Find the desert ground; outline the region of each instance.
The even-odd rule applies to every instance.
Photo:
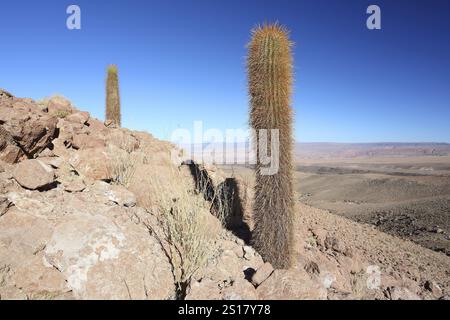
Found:
[[[374,225],[380,230],[415,242],[425,247],[450,255],[450,157],[424,157],[383,158],[379,160],[366,158],[346,160],[339,162],[306,163],[298,165],[296,173],[297,190],[300,194],[300,200],[305,203],[357,221]]]
[[[358,222],[374,225],[378,230],[415,242],[427,248],[450,255],[450,146],[446,144],[334,144],[319,143],[315,144],[296,144],[296,155],[295,185],[300,202]],[[251,180],[253,175],[251,168],[230,166],[222,168]]]

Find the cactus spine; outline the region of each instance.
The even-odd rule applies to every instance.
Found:
[[[118,70],[116,65],[109,65],[107,70],[106,91],[106,122],[110,125],[120,127],[121,125],[120,98],[119,91],[118,74]]]
[[[279,171],[273,175],[265,175],[261,174],[262,165],[257,160],[256,171],[255,196],[253,210],[255,226],[252,237],[253,244],[265,261],[270,262],[275,268],[283,269],[291,266],[294,246],[293,239],[294,208],[293,185],[293,170],[292,159],[293,139],[292,134],[293,128],[292,121],[293,113],[290,107],[293,77],[292,72],[292,56],[291,51],[292,43],[289,39],[287,30],[278,23],[255,28],[252,32],[252,38],[248,46],[247,68],[250,103],[250,122],[252,129],[256,130],[255,142],[256,152],[259,160],[258,133],[260,129],[268,129],[268,146],[270,146],[270,129],[279,129]]]

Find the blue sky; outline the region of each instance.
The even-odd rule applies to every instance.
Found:
[[[252,27],[264,21],[278,21],[289,28],[294,42],[295,78],[293,105],[295,112],[295,136],[298,141],[363,142],[399,141],[404,142],[450,142],[450,0],[410,1],[318,0],[314,1],[212,0],[157,1],[153,0],[27,1],[3,1],[0,25],[0,86],[16,95],[37,99],[57,93],[70,98],[75,105],[100,119],[104,118],[105,70],[108,63],[115,63],[119,67],[122,103],[123,127],[149,131],[159,138],[168,139],[175,128],[192,129],[194,120],[202,120],[204,128],[246,128],[248,120],[248,103],[245,68],[246,47]],[[67,30],[66,25],[66,7],[74,3],[81,7],[82,30]],[[366,9],[372,3],[381,7],[382,30],[366,29]]]

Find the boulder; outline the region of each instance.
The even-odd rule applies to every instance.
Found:
[[[59,117],[65,117],[69,115],[73,112],[73,107],[70,101],[63,97],[59,96],[55,96],[51,97],[47,104],[48,113],[52,115],[55,115]]]
[[[258,286],[262,284],[266,279],[270,277],[274,270],[271,264],[267,262],[257,269],[251,280],[254,286]]]
[[[111,185],[109,191],[107,191],[108,198],[112,201],[116,203],[121,206],[130,207],[131,207],[135,206],[137,201],[135,195],[124,187],[120,185]]]
[[[254,258],[256,253],[254,249],[251,247],[246,245],[244,246],[243,247],[243,254],[245,259],[250,260]]]
[[[13,144],[7,143],[0,135],[0,160],[4,161],[8,163],[14,163],[18,162],[20,158],[24,155],[21,149],[17,146]]]
[[[72,147],[76,149],[100,148],[105,147],[105,140],[91,135],[83,134],[77,134],[79,135],[74,135],[72,143]]]
[[[92,149],[82,149],[77,152],[70,157],[69,162],[79,173],[86,177],[90,178],[94,180],[107,180],[111,179],[111,171],[109,165],[110,161],[106,148]]]
[[[83,191],[86,187],[84,180],[72,166],[66,162],[62,162],[57,171],[57,181],[62,184],[65,191],[70,192],[79,192]],[[51,159],[62,159],[57,157]]]
[[[86,186],[83,180],[81,178],[79,179],[73,180],[69,182],[65,182],[63,185],[65,191],[70,192],[79,192],[83,191],[86,187]]]
[[[54,157],[56,156],[54,152],[48,148],[44,149],[44,150],[40,152],[39,156],[42,157]]]
[[[83,125],[87,124],[89,119],[90,119],[90,115],[89,112],[84,112],[78,111],[67,116],[66,119],[69,122]]]
[[[106,132],[107,130],[103,122],[91,117],[92,118],[89,118],[87,123],[88,125],[88,131],[93,132]]]
[[[16,142],[12,136],[10,132],[0,125],[0,159],[8,163],[13,163],[17,162],[20,157],[23,156],[23,152]]]
[[[103,215],[80,213],[62,220],[57,224],[50,240],[45,249],[44,260],[48,266],[52,266],[61,272],[67,280],[67,285],[73,292],[76,298],[83,299],[165,299],[170,298],[174,291],[173,279],[167,259],[156,240],[148,235],[148,231],[132,223],[118,225]]]
[[[28,159],[17,164],[14,170],[13,175],[14,178],[22,187],[33,190],[43,188],[53,184],[55,180],[55,176],[54,172],[52,168],[41,161],[36,159]]]
[[[57,118],[49,115],[41,111],[34,102],[26,102],[19,99],[12,99],[6,103],[2,103],[0,107],[0,122],[2,126],[10,135],[14,141],[28,157],[34,157],[41,151],[50,145],[52,141],[56,136],[57,132],[56,133]]]

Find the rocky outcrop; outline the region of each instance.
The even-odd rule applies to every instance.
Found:
[[[49,114],[41,109],[38,104],[31,100],[2,95],[0,98],[0,123],[2,127],[3,134],[1,134],[0,147],[1,152],[0,157],[4,161],[12,163],[17,162],[19,158],[24,157],[32,158],[36,156],[43,150],[50,145],[52,141],[57,135],[56,126],[58,119],[54,116]],[[12,139],[5,144],[5,130]]]
[[[40,105],[29,99],[18,99],[2,91],[0,98],[0,157],[5,162],[0,171],[0,299],[171,299],[175,297],[176,290],[171,266],[159,240],[150,234],[147,226],[141,222],[151,214],[144,209],[136,206],[136,196],[121,185],[110,184],[112,156],[106,147],[110,134],[100,121],[90,117],[89,113],[76,110],[68,101],[62,98],[54,98]],[[138,141],[125,130],[122,136]],[[122,146],[117,139],[114,144]]]
[[[0,298],[5,299],[11,298],[116,299],[168,299],[173,297],[175,292],[171,267],[157,240],[149,234],[148,229],[140,223],[139,217],[148,214],[141,208],[130,208],[111,200],[112,195],[120,191],[94,184],[88,186],[85,192],[70,193],[55,189],[46,192],[28,191],[21,189],[7,193],[7,199],[13,204],[0,220],[0,273],[4,280],[0,283]]]
[[[256,253],[250,257],[244,257],[244,249],[245,245],[243,241],[235,237],[229,233],[225,232],[217,242],[218,253],[201,269],[196,272],[187,291],[186,299],[190,300],[207,299],[231,299],[248,300],[257,298],[256,290],[249,280],[249,272],[258,268],[264,264],[262,258]]]

